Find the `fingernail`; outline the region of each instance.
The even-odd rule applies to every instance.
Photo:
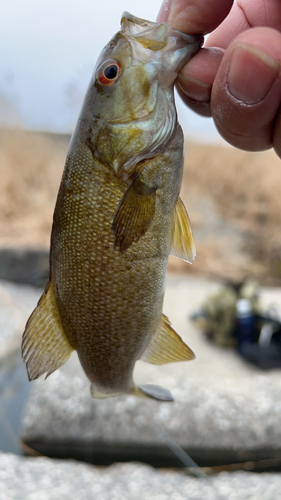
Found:
[[[199,81],[199,80],[180,74],[178,76],[177,82],[180,88],[185,95],[190,98],[196,101],[203,102],[209,101],[211,97],[211,92],[212,86]]]
[[[279,69],[278,65],[273,59],[260,49],[249,46],[245,44],[240,44],[234,51],[230,65],[227,82],[229,91],[235,98],[247,104],[254,104],[263,99],[268,92],[278,75]]]
[[[158,23],[167,22],[168,20],[171,8],[171,0],[163,0],[159,13],[157,17],[157,21]]]

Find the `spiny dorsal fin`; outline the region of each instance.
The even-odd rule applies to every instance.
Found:
[[[160,365],[180,361],[185,361],[194,359],[195,355],[187,345],[183,341],[179,335],[174,331],[168,318],[163,313],[160,327],[156,335],[143,354],[140,359],[151,364]]]
[[[155,198],[156,188],[150,188],[140,180],[138,174],[135,174],[134,178],[121,200],[120,202],[112,224],[112,229],[115,235],[115,247],[119,247],[120,251],[123,252],[129,248],[133,242],[137,242],[142,235],[146,232],[154,214],[155,208]]]
[[[171,249],[170,254],[190,263],[192,263],[196,255],[196,250],[193,238],[192,231],[188,215],[185,207],[180,197],[178,197],[174,210],[173,215],[172,238],[171,245]]]
[[[36,308],[31,315],[28,321],[23,335],[22,346],[22,353],[23,359],[26,363],[29,380],[35,380],[43,374],[47,373],[46,377],[57,369],[66,362],[73,350],[69,343],[63,331],[58,312],[56,307],[54,294],[51,282],[48,282],[46,289],[40,299]]]

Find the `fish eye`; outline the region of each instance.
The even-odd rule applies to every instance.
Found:
[[[98,72],[97,79],[100,84],[104,86],[111,86],[119,77],[122,71],[121,66],[119,62],[115,60],[110,60],[105,62],[99,70]]]

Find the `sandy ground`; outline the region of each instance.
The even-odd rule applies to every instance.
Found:
[[[281,209],[281,180],[280,161],[273,151],[258,153],[248,153],[231,148],[192,143],[186,142],[185,167],[182,189],[182,197],[187,207],[192,223],[197,251],[197,258],[192,266],[172,257],[169,269],[174,272],[189,273],[213,279],[230,279],[239,281],[249,276],[256,277],[261,284],[276,285],[281,284],[281,233],[279,229]],[[0,247],[48,248],[50,235],[53,211],[67,151],[70,136],[24,132],[19,130],[9,131],[1,130],[0,138]]]

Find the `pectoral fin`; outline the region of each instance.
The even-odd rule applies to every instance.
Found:
[[[56,306],[52,283],[48,282],[46,289],[40,299],[36,308],[31,315],[28,321],[23,335],[22,346],[22,353],[23,359],[26,363],[29,380],[33,380],[46,373],[46,377],[57,369],[66,362],[73,350],[68,341],[64,333]]]
[[[145,234],[154,215],[155,207],[156,188],[150,188],[140,180],[138,174],[136,174],[133,180],[122,198],[120,202],[112,224],[112,229],[115,235],[115,247],[119,247],[120,251],[123,252],[129,248],[131,244],[138,241],[141,236]]]
[[[196,251],[195,244],[193,238],[192,231],[189,219],[186,209],[180,197],[178,197],[174,210],[173,215],[172,238],[171,245],[171,249],[170,254],[190,263],[192,263],[196,255]]]
[[[166,316],[162,314],[162,319],[160,327],[157,333],[143,354],[140,359],[151,364],[161,365],[174,362],[191,360],[196,357],[189,347],[185,344],[181,338],[173,329],[170,322]]]

